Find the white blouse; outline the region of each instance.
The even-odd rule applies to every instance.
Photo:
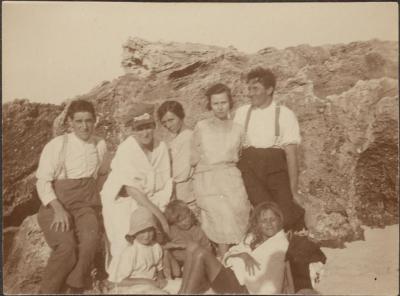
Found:
[[[247,236],[242,242],[237,245],[232,247],[225,255],[223,261],[226,267],[230,267],[241,285],[245,285],[250,294],[270,294],[281,293],[284,276],[285,258],[289,243],[283,229],[271,237],[253,250],[252,251],[249,245],[252,239],[251,235]],[[251,275],[246,271],[243,259],[236,257],[230,257],[231,255],[238,254],[243,252],[247,253],[253,257],[260,265],[260,269],[255,268],[255,274]]]

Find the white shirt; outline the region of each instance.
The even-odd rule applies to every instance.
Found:
[[[252,251],[249,245],[252,239],[251,235],[247,236],[244,241],[235,246],[231,247],[224,257],[225,266],[230,267],[241,285],[245,285],[250,294],[264,294],[268,295],[282,292],[282,287],[284,276],[285,258],[289,243],[283,230],[281,230],[272,237],[267,240],[253,250]],[[229,257],[229,256],[243,252],[250,254],[260,265],[260,269],[255,268],[255,275],[250,275],[246,270],[243,259],[236,257]]]
[[[247,141],[248,145],[258,148],[269,148],[273,146],[282,147],[289,144],[299,144],[301,140],[298,121],[294,113],[286,107],[282,105],[280,107],[279,123],[280,127],[280,135],[276,142],[275,131],[275,111],[276,103],[273,101],[269,106],[263,109],[258,108],[254,108],[251,113],[247,131]],[[244,127],[246,119],[247,113],[251,105],[247,104],[238,108],[234,117],[234,121],[240,124]]]
[[[64,135],[59,136],[51,140],[44,148],[41,155],[38,168],[36,174],[38,180],[36,185],[39,197],[45,207],[50,202],[57,198],[52,185],[52,181],[56,179],[77,179],[95,176],[99,167],[102,162],[107,151],[106,142],[102,139],[96,145],[93,137],[87,142],[80,139],[72,132],[67,135],[67,140],[65,153],[64,168],[57,177],[57,172],[62,164],[60,162],[63,158],[61,154],[64,141]]]
[[[117,270],[116,274],[116,278],[109,278],[110,281],[116,282],[120,282],[126,278],[142,278],[156,280],[156,271],[160,271],[163,269],[162,260],[162,256],[163,252],[161,247],[157,242],[150,246],[146,245],[143,245],[136,241],[134,241],[133,244],[128,246],[121,255],[119,264]]]

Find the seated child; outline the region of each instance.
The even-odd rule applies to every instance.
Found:
[[[189,242],[194,242],[212,252],[211,244],[207,237],[201,228],[192,210],[188,207],[186,203],[180,200],[172,200],[166,207],[164,213],[168,222],[170,225],[170,241],[164,245],[165,253],[165,261],[170,260],[164,264],[171,266],[171,277],[181,277],[181,268],[184,264],[186,253],[185,248]]]
[[[130,227],[129,233],[125,236],[130,245],[124,250],[117,269],[116,278],[112,280],[117,284],[113,293],[134,293],[167,294],[163,289],[167,283],[162,272],[163,267],[162,263],[163,251],[161,247],[155,240],[155,235],[156,221],[153,215],[147,208],[140,207],[131,214]]]

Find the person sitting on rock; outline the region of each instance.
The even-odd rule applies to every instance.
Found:
[[[93,104],[84,100],[74,100],[68,108],[66,119],[72,128],[72,132],[53,138],[43,149],[36,174],[37,178],[37,191],[42,204],[38,213],[38,223],[44,234],[45,239],[52,250],[44,271],[39,293],[54,294],[65,292],[81,293],[89,276],[99,239],[99,222],[98,217],[101,204],[96,179],[105,172],[102,165],[107,149],[105,141],[94,135],[96,116]],[[66,283],[67,289],[63,291]]]

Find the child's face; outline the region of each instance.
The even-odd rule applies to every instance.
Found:
[[[187,230],[190,229],[194,222],[190,213],[188,212],[187,214],[181,217],[180,218],[175,224],[177,227],[183,230]]]
[[[258,224],[260,228],[263,235],[268,238],[273,236],[278,232],[281,230],[281,224],[280,217],[275,214],[272,210],[268,209],[261,212],[259,217],[258,220]]]
[[[154,229],[151,227],[138,232],[135,236],[135,240],[141,244],[144,245],[150,245],[153,243],[154,237]]]

